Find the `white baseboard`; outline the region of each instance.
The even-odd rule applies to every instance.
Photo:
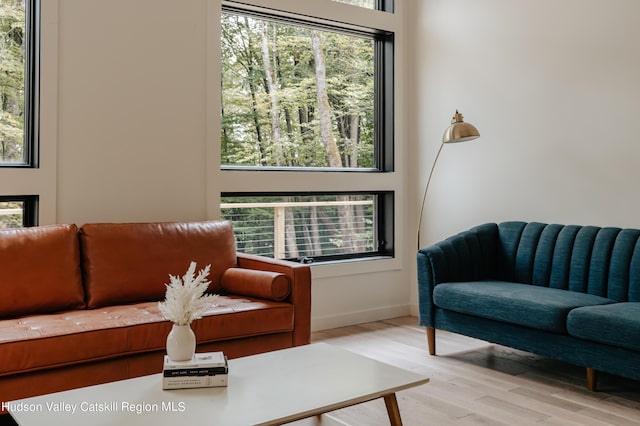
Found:
[[[410,310],[410,315],[414,316],[419,317],[419,306],[416,304],[412,304],[409,306]]]
[[[410,315],[411,311],[410,305],[396,305],[394,306],[386,306],[365,310],[349,312],[341,314],[316,317],[311,317],[311,331],[317,331],[370,322]]]

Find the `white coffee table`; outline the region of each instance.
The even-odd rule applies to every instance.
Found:
[[[25,426],[51,424],[78,425],[195,425],[200,424],[229,426],[274,425],[290,422],[379,398],[384,398],[391,424],[398,425],[402,424],[395,392],[429,382],[429,378],[323,343],[298,347],[230,360],[228,387],[172,390],[162,390],[160,374],[131,379],[14,401],[10,404],[9,411],[18,423]]]

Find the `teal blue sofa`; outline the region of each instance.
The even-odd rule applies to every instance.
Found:
[[[597,370],[640,381],[640,230],[604,227],[518,222],[513,221],[480,225],[417,251],[419,321],[426,329],[429,353],[435,356],[435,329],[445,330],[586,367],[588,388],[595,391]]]

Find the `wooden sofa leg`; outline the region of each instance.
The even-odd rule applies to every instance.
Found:
[[[586,369],[587,387],[590,391],[596,391],[597,379],[597,372],[593,368],[589,368],[587,367]]]
[[[427,327],[426,330],[427,340],[429,352],[430,355],[435,355],[436,353],[436,348],[435,329],[433,328]]]

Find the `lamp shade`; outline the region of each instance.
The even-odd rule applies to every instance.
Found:
[[[478,138],[480,135],[478,130],[472,125],[463,121],[463,116],[456,110],[451,122],[451,124],[446,130],[443,136],[442,143],[452,143],[468,141]]]

